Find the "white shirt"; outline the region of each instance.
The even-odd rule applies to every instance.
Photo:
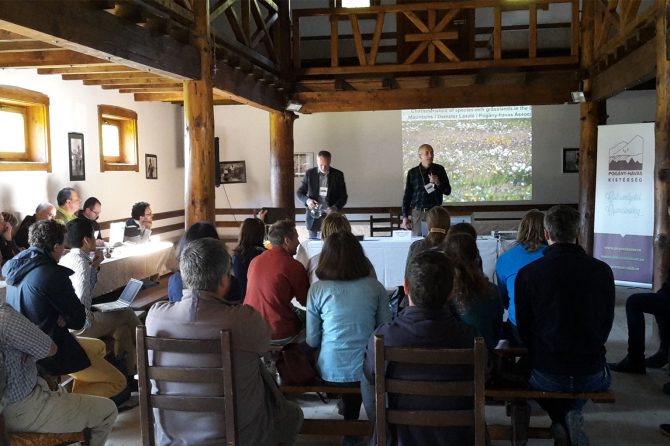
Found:
[[[68,268],[75,272],[70,278],[76,294],[85,308],[86,316],[86,321],[84,326],[82,332],[91,326],[92,320],[91,306],[92,304],[92,292],[97,282],[97,277],[98,269],[91,267],[91,261],[87,253],[78,248],[72,248],[70,252],[61,258],[59,264]]]

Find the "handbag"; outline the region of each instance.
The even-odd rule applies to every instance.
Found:
[[[277,370],[283,384],[288,385],[307,385],[317,383],[320,379],[312,359],[298,344],[288,344],[281,350],[279,358],[276,363]]]

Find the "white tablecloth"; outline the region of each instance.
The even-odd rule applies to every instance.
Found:
[[[416,238],[400,240],[389,237],[369,237],[361,242],[364,252],[374,266],[378,279],[385,287],[390,288],[403,284],[407,256],[412,242],[421,239]],[[498,240],[493,237],[479,237],[476,242],[482,258],[484,274],[493,281],[498,249]],[[323,241],[310,239],[302,242],[296,258],[305,265],[309,258],[320,252],[323,246]]]
[[[104,260],[99,271],[97,284],[93,292],[94,298],[125,286],[130,278],[143,279],[156,275],[163,275],[169,272],[168,266],[174,262],[174,251],[172,242],[162,241],[135,245],[125,245],[114,249],[111,258]]]

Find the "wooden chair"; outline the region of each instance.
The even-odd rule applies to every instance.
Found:
[[[400,229],[401,219],[399,215],[395,215],[390,212],[388,217],[375,217],[372,215],[370,215],[370,236],[374,238],[375,234],[379,235],[381,233],[385,236],[392,236],[392,231]]]
[[[486,442],[486,430],[484,409],[485,405],[484,393],[486,358],[486,352],[483,337],[476,338],[472,349],[441,349],[385,347],[383,336],[375,336],[375,370],[376,437],[378,446],[387,446],[387,433],[386,428],[388,424],[431,427],[473,426],[475,431],[475,446],[484,446]],[[409,380],[386,378],[384,372],[386,362],[432,365],[472,365],[474,369],[474,380],[441,382]],[[396,410],[386,408],[386,393],[395,394],[452,397],[473,397],[473,409],[457,410]]]
[[[155,440],[153,409],[178,411],[223,412],[225,420],[226,446],[238,446],[232,365],[231,334],[229,330],[221,330],[219,339],[206,340],[196,339],[178,339],[146,336],[146,326],[137,326],[137,334],[140,416],[142,441],[144,446],[154,446]],[[154,352],[166,352],[221,355],[221,368],[204,367],[173,367],[149,365],[148,354],[150,350]],[[196,383],[222,383],[224,396],[213,397],[180,395],[151,395],[151,380],[169,382]]]

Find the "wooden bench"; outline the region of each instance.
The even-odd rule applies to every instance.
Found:
[[[305,419],[300,433],[307,435],[336,435],[367,436],[371,435],[371,428],[370,423],[366,420],[323,419],[317,418]],[[320,384],[318,385],[306,385],[302,386],[290,385],[283,385],[279,387],[280,391],[286,395],[292,395],[310,393],[352,394],[360,394],[360,386],[336,386]]]
[[[613,391],[576,393],[564,392],[552,392],[526,389],[510,388],[501,388],[499,389],[485,389],[485,395],[488,401],[504,401],[508,406],[508,414],[511,419],[510,426],[498,425],[488,425],[487,427],[491,440],[509,440],[515,446],[521,446],[526,445],[528,438],[547,439],[553,438],[549,428],[530,428],[530,409],[528,405],[528,399],[577,399],[590,400],[597,403],[615,403],[615,396]]]

